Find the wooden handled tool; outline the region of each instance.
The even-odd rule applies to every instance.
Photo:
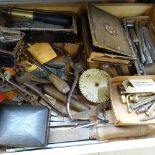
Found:
[[[155,133],[155,127],[153,126],[142,125],[134,126],[117,127],[112,125],[105,126],[103,125],[98,125],[98,126],[91,128],[54,128],[50,130],[49,139],[48,143],[54,143],[63,142],[74,141],[83,140],[94,139],[102,141],[114,139],[131,138],[144,136],[149,135]]]
[[[68,116],[66,109],[66,105],[65,107],[64,103],[62,103],[62,102],[57,100],[53,106],[56,110],[57,109],[62,116]],[[45,101],[41,99],[39,102],[41,102],[39,103],[46,106],[46,102]],[[73,114],[78,113],[73,109],[71,109],[71,111]]]
[[[92,138],[95,139],[104,141],[103,140],[117,139],[124,138],[131,138],[144,136],[155,133],[155,127],[144,125],[138,125],[136,126],[124,126],[120,127],[112,126],[105,126],[97,127],[92,130],[93,132],[92,131],[93,135]]]
[[[49,95],[58,100],[64,103],[68,102],[67,101],[67,97],[63,94],[56,90],[53,86],[49,84],[50,85],[44,85],[43,88],[44,92]],[[72,102],[71,106],[78,111],[80,111],[89,110],[90,108],[85,104],[79,102],[74,99],[71,99],[71,104]]]
[[[49,79],[52,83],[57,89],[58,90],[63,93],[66,94],[70,89],[69,85],[63,80],[56,75],[52,73],[49,73],[48,76]]]
[[[48,76],[49,79],[56,88],[57,90],[64,94],[68,93],[70,89],[70,87],[67,82],[63,80],[58,76],[51,72],[42,64],[40,64],[40,63],[32,54],[28,53],[27,52],[28,59],[33,63],[39,68],[45,72]]]

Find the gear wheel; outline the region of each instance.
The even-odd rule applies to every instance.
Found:
[[[84,97],[88,100],[95,103],[102,103],[109,100],[108,82],[108,81],[110,77],[108,73],[102,70],[98,69],[89,69],[84,72],[83,73],[80,77],[79,82],[79,88]]]

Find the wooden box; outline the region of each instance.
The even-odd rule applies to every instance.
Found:
[[[71,16],[72,23],[70,27],[69,25],[68,27],[50,24],[45,24],[42,22],[34,21],[27,19],[16,17],[10,16],[6,14],[2,14],[0,17],[0,25],[7,28],[7,27],[11,28],[15,30],[19,30],[26,33],[25,39],[29,41],[30,42],[50,42],[48,41],[59,43],[65,42],[66,43],[71,43],[76,41],[77,37],[77,32],[76,21],[74,13],[69,11],[58,11],[58,13],[66,14]],[[57,11],[49,10],[43,10],[42,8],[38,9],[32,8],[28,10],[31,11],[39,11],[43,13],[57,13]],[[26,11],[26,9],[21,9],[22,11]],[[16,9],[15,6],[14,8]]]
[[[18,56],[21,51],[23,47],[24,38],[25,34],[23,33],[21,33],[21,39],[19,41],[4,43],[1,42],[0,45],[0,67],[14,67],[18,58]]]

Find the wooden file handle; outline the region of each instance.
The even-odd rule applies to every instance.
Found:
[[[103,140],[101,141],[113,139],[128,138],[139,137],[144,136],[155,133],[155,127],[146,125],[138,125],[136,126],[129,126],[123,127],[107,126],[103,126],[94,128],[92,135],[93,133],[92,138],[94,138],[98,140]]]

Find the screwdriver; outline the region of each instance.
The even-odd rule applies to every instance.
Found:
[[[67,82],[66,82],[60,78],[56,75],[51,72],[49,72],[47,68],[43,65],[38,62],[31,54],[29,57],[29,58],[36,66],[47,74],[49,79],[52,83],[57,89],[58,90],[62,93],[65,94],[69,92],[70,88],[70,87]]]

